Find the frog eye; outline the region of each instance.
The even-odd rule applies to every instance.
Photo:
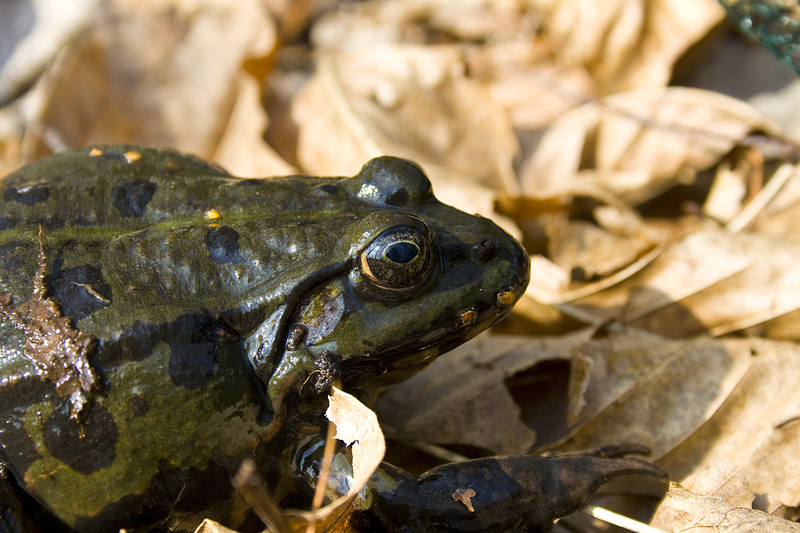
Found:
[[[359,266],[363,275],[378,287],[393,290],[403,290],[416,288],[428,281],[436,269],[437,263],[429,235],[417,228],[407,225],[399,225],[384,231],[361,253]]]

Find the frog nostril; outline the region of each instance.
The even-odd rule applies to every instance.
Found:
[[[472,245],[469,252],[472,259],[479,262],[484,262],[494,256],[496,245],[494,239],[483,239]]]

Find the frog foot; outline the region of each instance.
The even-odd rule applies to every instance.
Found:
[[[396,492],[386,500],[378,498],[372,507],[356,516],[356,528],[395,530],[402,524],[407,524],[410,510],[417,531],[550,531],[555,520],[577,511],[596,490],[612,478],[623,475],[642,474],[658,478],[667,477],[659,467],[638,458],[620,456],[631,451],[641,452],[641,447],[611,446],[580,454],[574,453],[550,457],[522,456],[499,456],[443,465],[426,472],[417,480],[406,478],[400,482]],[[419,502],[419,507],[408,504],[409,498]],[[398,516],[401,507],[406,517]]]

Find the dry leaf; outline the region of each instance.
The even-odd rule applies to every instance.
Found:
[[[63,2],[59,0],[35,0],[24,2],[5,2],[0,9],[0,105],[6,104],[30,86],[59,51],[64,47],[90,23],[92,14],[100,0],[74,0],[70,2]]]
[[[520,410],[505,385],[505,379],[547,360],[569,360],[571,348],[581,343],[591,334],[588,330],[572,335],[544,340],[511,336],[482,335],[436,360],[424,371],[386,393],[377,403],[375,408],[388,434],[393,437],[442,444],[462,444],[479,447],[500,454],[524,454],[536,443],[536,434],[520,418]],[[549,406],[543,405],[541,409],[545,412]]]
[[[607,340],[588,343],[573,355],[584,360],[585,374],[574,374],[570,387],[572,436],[558,449],[579,450],[603,444],[627,442],[643,444],[653,449],[652,458],[676,480],[680,480],[714,462],[723,459],[734,462],[749,479],[753,491],[770,496],[788,506],[800,504],[800,481],[795,474],[800,456],[800,425],[795,421],[800,415],[800,393],[796,386],[800,376],[800,349],[797,345],[755,339],[722,341],[699,339],[690,342],[666,341],[661,338],[611,337]]]
[[[710,1],[682,0],[557,0],[529,0],[529,4],[541,10],[546,16],[546,33],[553,41],[553,48],[559,62],[569,65],[581,64],[587,68],[606,93],[661,86],[668,82],[675,62],[688,48],[722,20],[724,13],[721,7]]]
[[[219,141],[212,159],[234,175],[242,177],[258,177],[297,174],[297,170],[289,164],[264,142],[263,133],[267,128],[267,116],[260,102],[260,87],[254,78],[244,76],[238,78],[238,85],[236,103],[230,115],[226,129]]]
[[[566,112],[598,97],[596,85],[583,67],[559,65],[553,62],[552,51],[540,41],[527,40],[498,43],[468,51],[467,58],[470,76],[488,86],[491,97],[505,108],[516,130],[532,130],[544,128]]]
[[[794,344],[757,340],[716,340],[670,341],[647,335],[611,335],[604,339],[589,340],[590,330],[571,337],[526,341],[522,338],[486,337],[441,357],[425,372],[398,386],[379,402],[377,409],[394,437],[446,444],[465,444],[503,453],[525,453],[534,434],[519,420],[519,410],[537,413],[562,413],[564,420],[548,420],[549,432],[558,427],[561,436],[552,433],[546,441],[561,440],[558,451],[579,451],[609,444],[640,444],[651,448],[652,458],[677,481],[722,459],[732,462],[748,477],[753,491],[792,508],[800,502],[800,479],[795,475],[800,467],[800,390],[795,386],[800,379],[800,347]],[[521,405],[508,407],[486,392],[494,388],[505,389],[508,378],[545,361],[560,361],[572,366],[570,382],[560,397],[549,392],[546,380],[529,387],[530,396],[513,396]],[[482,419],[490,404],[496,407],[488,422]],[[568,398],[566,411],[557,404]]]
[[[800,339],[800,329],[796,324],[800,306],[800,244],[780,242],[755,234],[733,234],[722,231],[706,231],[692,234],[681,240],[663,245],[614,275],[576,289],[554,294],[551,286],[537,286],[535,277],[525,296],[559,306],[561,311],[590,323],[597,323],[617,320],[631,326],[668,336],[684,337],[706,332],[717,335],[741,331],[768,337]]]
[[[578,269],[585,279],[609,275],[632,263],[651,246],[651,242],[640,235],[617,235],[593,224],[582,221],[557,221],[544,227],[547,233],[549,256],[555,263],[567,271],[575,273]]]
[[[714,496],[707,496],[688,491],[677,484],[672,484],[668,496],[667,504],[673,509],[676,515],[672,531],[676,533],[760,533],[764,532],[777,533],[793,533],[800,532],[800,524],[772,516],[759,511],[729,503],[720,497]]]
[[[525,164],[521,178],[523,194],[538,198],[552,198],[588,195],[607,203],[625,202],[635,204],[655,196],[674,184],[693,180],[695,173],[711,166],[727,153],[747,134],[754,131],[776,132],[777,128],[753,108],[738,100],[708,91],[673,87],[618,94],[597,102],[587,104],[568,113],[554,123],[548,130],[530,161]]]
[[[298,124],[298,158],[305,171],[323,175],[353,175],[369,159],[377,155],[388,154],[412,159],[424,168],[433,181],[437,197],[472,212],[492,213],[492,195],[486,188],[502,184],[509,189],[517,188],[511,164],[518,148],[509,121],[499,106],[490,99],[484,88],[465,77],[457,47],[382,46],[350,54],[325,55],[320,61],[318,70],[293,105],[293,114]]]
[[[524,3],[511,0],[377,0],[357,3],[330,14],[313,27],[312,42],[322,50],[355,51],[384,44],[397,43],[440,43],[444,41],[471,43],[478,41],[502,42],[519,39],[521,35],[532,36],[536,28],[537,16]]]
[[[168,146],[209,158],[215,153],[216,147],[227,126],[228,115],[237,103],[237,78],[245,75],[241,63],[249,57],[261,55],[274,45],[274,28],[260,3],[254,0],[231,3],[218,0],[198,0],[194,2],[166,1],[145,4],[129,0],[113,0],[106,9],[99,12],[104,17],[71,46],[47,74],[40,89],[46,102],[39,119],[44,127],[58,136],[64,146],[71,147],[102,143],[125,142]]]
[[[383,435],[374,412],[362,404],[354,397],[334,387],[326,415],[336,426],[336,438],[352,446],[353,470],[353,481],[347,493],[329,504],[313,512],[290,511],[289,515],[292,521],[292,531],[304,531],[307,524],[312,523],[316,524],[316,531],[327,532],[349,531],[347,519],[351,504],[381,462],[385,452],[385,444]]]
[[[206,519],[198,526],[194,533],[237,533],[237,532],[222,525],[212,520]]]

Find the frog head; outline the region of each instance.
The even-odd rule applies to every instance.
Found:
[[[409,377],[440,355],[474,337],[505,316],[524,291],[529,281],[529,258],[520,244],[493,222],[480,216],[468,214],[441,203],[434,197],[429,179],[418,166],[407,160],[387,156],[373,159],[355,176],[341,181],[353,201],[352,220],[337,230],[330,263],[265,324],[260,338],[273,337],[271,363],[253,364],[273,413],[281,413],[287,393],[303,389],[304,395],[327,392],[332,382],[340,382],[344,389],[369,399],[390,385]]]

